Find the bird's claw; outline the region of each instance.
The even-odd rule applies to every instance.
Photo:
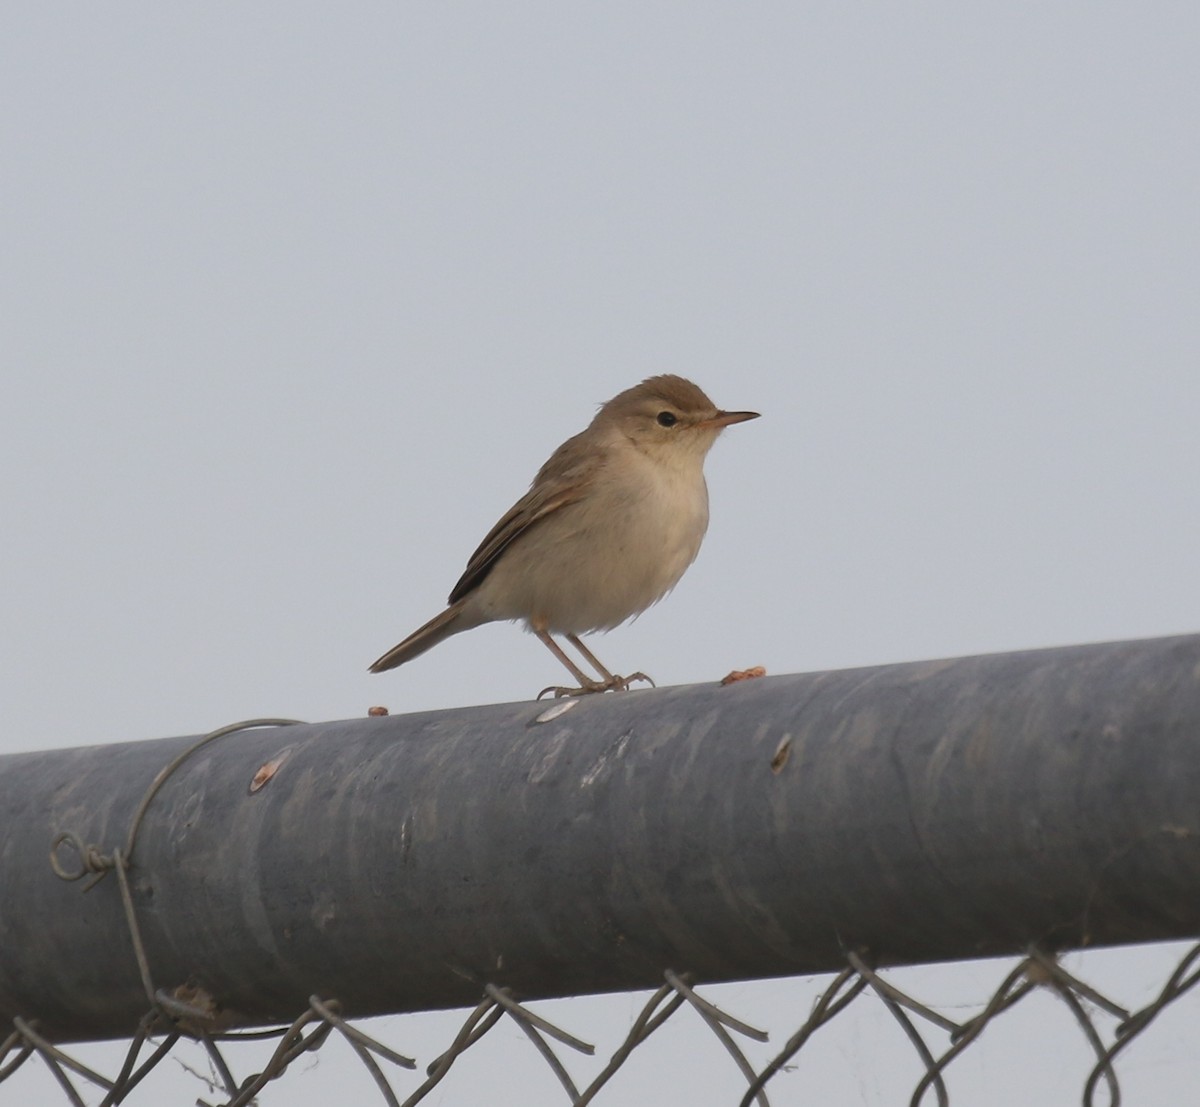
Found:
[[[613,688],[617,690],[629,690],[632,683],[636,681],[644,681],[652,687],[658,687],[653,679],[643,672],[639,671],[625,677],[614,676],[613,681],[614,681]]]
[[[614,675],[607,681],[589,681],[580,687],[547,686],[535,698],[539,700],[549,693],[553,693],[554,698],[573,697],[610,691],[627,691],[634,682],[643,681],[656,688],[655,682],[649,676],[639,671],[627,677]]]
[[[578,696],[597,691],[605,690],[601,688],[591,688],[585,687],[573,688],[558,686],[548,686],[540,691],[536,697],[536,700],[540,700],[549,693],[553,693],[555,699],[570,696]]]

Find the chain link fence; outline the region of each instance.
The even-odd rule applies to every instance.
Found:
[[[1031,997],[1052,997],[1089,1055],[1076,1092],[1083,1107],[1120,1107],[1123,1056],[1134,1041],[1145,1038],[1200,982],[1200,944],[1187,948],[1148,993],[1123,1001],[1112,986],[1088,983],[1087,960],[1097,954],[1031,946],[968,1005],[919,998],[907,969],[882,966],[869,948],[845,949],[840,972],[796,982],[791,1021],[782,1021],[777,1003],[768,1022],[728,999],[730,986],[707,983],[685,965],[661,966],[661,983],[608,1044],[598,1046],[572,1016],[585,1008],[551,1000],[527,1001],[498,966],[491,982],[481,982],[478,1002],[432,1050],[426,1033],[403,1039],[422,1017],[446,1027],[447,1012],[408,1015],[402,1020],[355,1020],[337,995],[314,993],[289,1025],[259,1030],[234,1030],[216,999],[198,986],[157,980],[142,934],[130,875],[146,813],[169,780],[201,750],[241,729],[291,727],[293,720],[261,719],[221,728],[178,751],[147,786],[120,845],[99,846],[70,829],[60,829],[49,845],[53,874],[87,892],[109,878],[117,885],[124,937],[136,963],[146,1007],[136,1031],[119,1055],[108,1045],[109,1071],[84,1060],[96,1046],[68,1047],[43,1031],[35,1017],[15,1016],[0,1038],[0,1102],[29,1103],[65,1102],[80,1107],[163,1102],[152,1078],[173,1063],[187,1071],[199,1107],[248,1107],[280,1082],[302,1084],[312,1062],[332,1042],[342,1043],[388,1107],[477,1101],[477,1083],[462,1078],[465,1057],[480,1057],[503,1025],[529,1039],[528,1054],[559,1089],[553,1101],[569,1105],[628,1102],[646,1071],[641,1058],[654,1055],[662,1027],[688,1024],[688,1050],[708,1056],[718,1044],[739,1084],[732,1096],[714,1087],[702,1102],[740,1107],[767,1107],[774,1102],[824,1102],[822,1088],[805,1085],[799,1100],[796,1083],[785,1078],[833,1039],[829,1025],[847,1026],[864,1008],[887,1013],[907,1055],[903,1080],[894,1065],[866,1103],[947,1107],[956,1100],[956,1073],[1016,1010],[1037,1006]],[[281,762],[265,761],[248,785],[251,794],[267,785]],[[1191,831],[1170,825],[1158,829],[1191,839]],[[534,1102],[519,1089],[521,1103]],[[1023,1064],[1022,1055],[1003,1063]]]
[[[1059,955],[1034,947],[1011,967],[983,1004],[965,1018],[926,1003],[901,988],[873,963],[870,950],[846,951],[844,968],[827,980],[800,1025],[774,1034],[726,1011],[702,995],[690,973],[664,968],[662,985],[650,995],[605,1063],[591,1062],[586,1076],[573,1076],[566,1056],[597,1057],[596,1046],[524,1004],[508,988],[490,982],[443,1051],[423,1062],[380,1040],[345,1018],[338,998],[314,995],[289,1026],[259,1031],[220,1032],[217,1006],[202,990],[186,985],[168,989],[156,985],[143,943],[127,874],[145,812],[162,786],[188,759],[214,741],[247,728],[293,725],[293,720],[259,719],[214,730],[170,761],[152,781],[134,815],[125,844],[108,853],[64,830],[52,842],[49,865],[61,880],[81,881],[84,893],[114,872],[148,1007],[117,1071],[104,1075],[41,1034],[36,1021],[17,1017],[0,1048],[0,1091],[29,1061],[39,1060],[72,1107],[113,1107],[133,1099],[146,1077],[189,1042],[198,1043],[208,1059],[208,1075],[180,1061],[209,1091],[195,1100],[198,1107],[249,1107],[271,1083],[288,1077],[336,1036],[345,1042],[376,1085],[380,1103],[392,1107],[417,1107],[451,1076],[459,1060],[506,1018],[519,1028],[562,1089],[561,1102],[577,1107],[601,1101],[613,1078],[663,1025],[687,1012],[704,1026],[746,1082],[735,1107],[770,1107],[771,1082],[795,1065],[802,1052],[819,1048],[819,1031],[866,997],[874,997],[895,1021],[923,1072],[912,1088],[891,1100],[912,1107],[950,1107],[953,1063],[982,1040],[996,1021],[1035,993],[1049,991],[1064,1004],[1095,1059],[1079,1090],[1084,1107],[1119,1107],[1122,1100],[1117,1058],[1200,981],[1200,943],[1184,953],[1150,1002],[1133,1010],[1066,969]],[[239,1075],[238,1054],[267,1040],[275,1044],[264,1065]],[[783,1038],[763,1061],[750,1054]],[[78,855],[74,867],[63,859],[68,851]]]

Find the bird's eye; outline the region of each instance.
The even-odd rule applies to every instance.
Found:
[[[678,422],[678,417],[669,411],[662,411],[657,416],[657,422],[664,427],[670,427],[674,425]]]

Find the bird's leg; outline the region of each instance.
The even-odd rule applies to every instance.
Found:
[[[565,637],[572,643],[584,658],[601,676],[606,683],[610,683],[615,679],[613,675],[584,644],[576,634],[568,633]]]
[[[568,688],[553,686],[543,689],[538,695],[538,700],[549,692],[553,692],[555,697],[573,696],[606,691],[609,685],[597,682],[587,677],[554,640],[545,628],[534,626],[534,631],[537,636],[568,669],[579,683],[579,688]]]
[[[635,673],[628,677],[617,676],[608,671],[574,633],[568,633],[566,637],[603,678],[599,681],[589,678],[553,639],[545,625],[532,625],[533,632],[554,654],[579,682],[579,687],[574,688],[551,686],[544,689],[538,695],[538,700],[551,691],[556,698],[567,696],[576,696],[613,690],[628,690],[630,684],[637,680],[643,680],[653,685],[653,681],[643,673]]]
[[[630,684],[638,680],[642,680],[655,687],[654,681],[645,674],[639,671],[627,677],[615,676],[603,665],[577,635],[569,633],[565,636],[575,647],[585,659],[602,676],[606,689],[628,690]]]

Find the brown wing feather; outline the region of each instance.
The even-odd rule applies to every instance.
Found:
[[[528,491],[494,526],[471,557],[463,574],[450,594],[449,603],[454,604],[481,584],[505,549],[538,522],[560,509],[581,499],[603,460],[597,457],[595,444],[582,445],[582,433],[564,442],[541,468]]]

